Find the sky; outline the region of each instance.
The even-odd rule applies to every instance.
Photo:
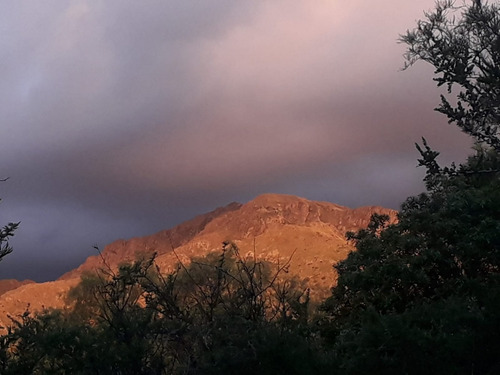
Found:
[[[423,191],[423,170],[416,168],[418,153],[413,145],[423,137],[441,153],[440,162],[462,161],[470,150],[470,141],[435,110],[441,92],[432,80],[433,69],[422,62],[403,72],[405,46],[397,42],[398,36],[414,26],[434,4],[434,0],[381,0],[376,2],[328,0],[197,0],[69,0],[13,0],[0,2],[0,177],[10,179],[0,184],[0,224],[20,220],[20,227],[11,242],[15,251],[0,263],[0,278],[53,280],[95,254],[94,244],[102,248],[113,240],[151,234],[233,201],[246,202],[263,193],[283,193],[350,206],[378,205],[397,209],[407,196]]]

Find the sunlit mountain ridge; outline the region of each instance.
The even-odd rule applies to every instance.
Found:
[[[388,214],[392,221],[396,220],[396,211],[376,206],[367,206],[354,209],[327,202],[313,201],[290,195],[264,194],[245,204],[231,203],[166,230],[148,236],[115,241],[102,249],[101,253],[90,257],[78,267],[67,272],[57,280],[43,283],[30,283],[8,291],[0,296],[0,326],[6,326],[11,322],[7,315],[16,316],[27,310],[38,311],[47,308],[64,308],[66,303],[65,296],[69,289],[77,284],[83,272],[94,272],[103,267],[116,268],[119,264],[132,261],[138,257],[156,255],[156,263],[164,273],[174,269],[179,262],[188,263],[192,257],[199,257],[221,249],[223,240],[234,242],[242,254],[282,264],[290,261],[289,272],[307,281],[313,295],[324,297],[335,283],[336,279],[332,265],[344,259],[353,248],[346,240],[345,233],[366,227],[373,213]]]

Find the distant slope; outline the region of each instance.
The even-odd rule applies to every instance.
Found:
[[[82,272],[95,270],[103,267],[103,258],[112,268],[125,261],[132,261],[138,253],[158,254],[157,263],[165,272],[172,270],[179,260],[188,263],[192,257],[202,256],[212,251],[220,250],[222,242],[228,240],[237,244],[242,254],[282,263],[291,258],[290,272],[308,280],[313,293],[319,296],[324,295],[336,280],[332,265],[345,258],[352,248],[345,238],[346,231],[354,231],[367,226],[371,216],[375,212],[388,214],[394,222],[396,218],[396,211],[375,206],[352,209],[331,203],[313,201],[289,195],[264,194],[245,204],[233,203],[203,215],[198,216],[171,229],[159,232],[150,236],[116,241],[106,246],[102,252],[102,256],[91,256],[79,267],[66,273],[57,281],[39,284],[35,283],[19,287],[0,296],[0,324],[8,324],[7,314],[21,314],[29,303],[32,311],[47,307],[63,307],[65,294],[69,288],[77,283]]]
[[[34,281],[30,280],[25,280],[21,281],[13,279],[2,279],[4,280],[0,280],[0,295],[1,295],[11,290],[16,289],[21,286],[27,284],[34,283]]]
[[[225,213],[238,210],[242,204],[233,202],[223,207],[218,208],[208,213],[197,216],[170,229],[162,231],[149,236],[134,238],[127,240],[118,240],[106,246],[102,252],[102,257],[98,255],[91,256],[81,265],[77,268],[66,273],[59,278],[59,280],[65,280],[80,276],[82,272],[96,269],[103,267],[103,260],[108,264],[114,266],[127,261],[133,261],[138,253],[142,253],[151,254],[156,252],[161,254],[167,252],[184,244],[189,241],[205,228],[212,220]]]

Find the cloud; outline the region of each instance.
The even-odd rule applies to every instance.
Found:
[[[6,201],[2,210],[6,220],[23,220],[18,253],[31,253],[42,264],[41,258],[46,257],[46,268],[37,274],[39,279],[54,277],[67,264],[83,260],[89,244],[150,233],[234,200],[244,201],[264,192],[288,193],[350,205],[381,204],[396,208],[406,196],[422,189],[413,143],[425,135],[433,146],[442,151],[445,162],[464,157],[469,141],[432,110],[440,95],[431,79],[433,70],[421,65],[401,73],[403,46],[396,44],[398,34],[411,27],[434,2],[382,1],[375,5],[359,0],[344,2],[324,0],[310,2],[291,0],[237,2],[228,0],[205,2],[183,1],[46,1],[42,2],[24,1],[0,5],[2,63],[1,67],[0,106],[2,137],[0,175],[12,178],[1,186],[0,194]],[[6,262],[13,262],[11,275],[19,271],[23,256],[13,253]],[[63,264],[56,267],[51,263],[57,254],[65,254]]]

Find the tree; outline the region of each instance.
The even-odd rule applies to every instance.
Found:
[[[358,249],[335,267],[338,273],[338,284],[322,307],[328,312],[330,321],[325,332],[340,357],[345,373],[360,373],[369,368],[371,373],[421,373],[431,368],[433,373],[489,373],[500,366],[498,360],[500,329],[499,311],[500,307],[500,193],[498,177],[466,176],[449,177],[445,184],[437,189],[406,200],[401,209],[398,223],[386,226],[382,217],[374,217],[370,228],[349,235]]]
[[[425,180],[427,191],[415,197],[410,197],[402,204],[397,223],[388,226],[385,217],[374,216],[368,228],[348,235],[358,249],[335,267],[338,273],[338,284],[322,307],[328,313],[323,325],[323,334],[334,348],[338,365],[342,373],[419,374],[424,373],[491,374],[500,372],[499,352],[500,320],[500,155],[499,127],[500,123],[500,59],[499,6],[477,0],[457,8],[452,1],[439,1],[434,12],[427,13],[424,20],[418,22],[416,29],[406,33],[401,40],[408,45],[407,67],[421,59],[434,65],[437,85],[447,85],[448,95],[457,95],[456,101],[442,96],[438,110],[477,142],[476,153],[463,164],[441,168],[436,159],[439,153],[431,149],[425,140],[422,146],[416,145],[422,157],[418,163],[427,169]]]
[[[20,223],[10,223],[1,228],[0,231],[0,261],[7,255],[11,253],[13,250],[8,241],[10,237],[14,236],[14,231],[18,228],[19,224]]]
[[[95,275],[83,275],[81,283],[70,292],[69,297],[73,307],[66,311],[49,311],[34,315],[27,313],[17,318],[6,336],[0,337],[0,373],[5,374],[30,373],[121,374],[279,374],[324,373],[325,358],[316,338],[309,332],[308,305],[308,293],[302,289],[302,283],[284,276],[288,263],[276,266],[253,257],[242,256],[234,244],[226,242],[221,253],[211,253],[205,257],[192,259],[189,265],[180,264],[176,270],[164,276],[155,265],[154,257],[122,265],[116,270],[106,266]]]
[[[500,99],[500,5],[496,3],[490,4],[481,0],[474,0],[467,5],[455,6],[455,2],[450,0],[439,0],[434,11],[425,14],[425,19],[418,22],[417,27],[403,35],[400,40],[408,46],[406,54],[406,68],[420,60],[430,63],[435,69],[435,80],[439,86],[446,85],[449,96],[455,95],[456,99],[452,100],[443,95],[441,97],[441,104],[435,109],[447,116],[449,123],[454,123],[464,132],[480,142],[500,151],[500,111],[499,107]]]
[[[0,261],[7,255],[11,253],[13,250],[8,241],[10,237],[14,236],[14,232],[18,227],[20,223],[9,223],[0,229]],[[4,182],[9,178],[0,179],[0,182]]]
[[[19,223],[9,223],[0,229],[0,261],[7,255],[11,253],[13,249],[9,244],[9,238],[13,236],[15,231],[19,225]],[[8,177],[0,179],[0,182],[4,182],[8,180]]]

